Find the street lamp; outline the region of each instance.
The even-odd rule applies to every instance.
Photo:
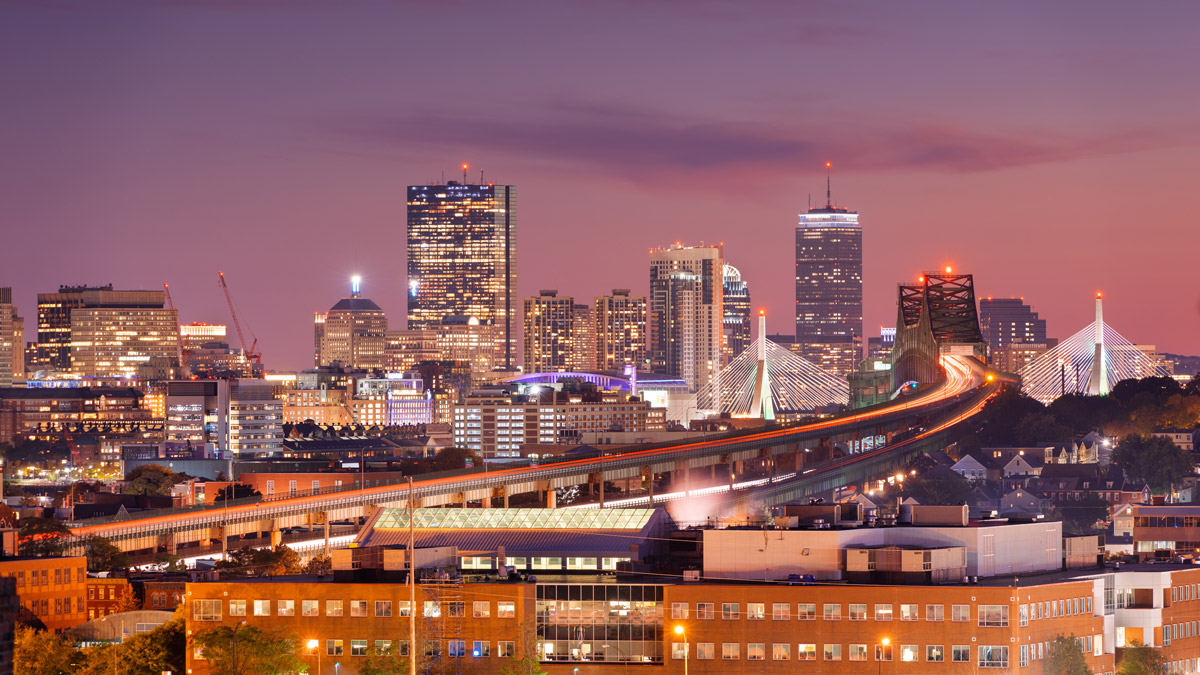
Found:
[[[881,640],[881,644],[877,662],[878,667],[877,672],[882,673],[882,664],[885,654],[887,648],[890,644],[890,638],[884,636]]]
[[[681,636],[684,641],[684,675],[688,675],[689,647],[687,640],[685,628],[682,624],[677,624],[674,628],[675,634]]]
[[[317,675],[321,675],[321,661],[319,649],[319,640],[315,639],[309,639],[306,646],[317,656]]]

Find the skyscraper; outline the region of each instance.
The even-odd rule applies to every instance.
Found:
[[[23,371],[23,338],[17,338],[14,323],[16,316],[16,311],[13,306],[11,288],[0,288],[0,387],[7,387],[12,386],[13,376],[17,369],[17,360],[21,361]]]
[[[723,327],[724,335],[722,349],[725,364],[738,356],[749,347],[752,341],[751,332],[751,300],[748,285],[742,279],[740,271],[731,265],[725,264],[723,274]]]
[[[593,316],[596,336],[596,368],[606,371],[623,371],[626,365],[632,365],[640,369],[645,368],[647,356],[646,348],[647,332],[647,309],[646,298],[641,296],[630,296],[630,289],[613,289],[611,296],[595,296]]]
[[[340,300],[323,315],[318,314],[315,319],[314,329],[318,352],[317,367],[339,363],[346,368],[379,369],[384,367],[388,327],[387,317],[383,310],[370,299],[361,297],[359,276],[352,280],[351,295]]]
[[[1045,344],[1047,339],[1046,330],[1046,321],[1040,318],[1022,298],[993,298],[989,297],[979,302],[979,310],[980,326],[983,337],[991,350],[1001,350],[1015,342],[1026,343]]]
[[[723,248],[719,245],[688,247],[677,244],[671,247],[652,251],[650,263],[650,298],[649,317],[651,362],[653,371],[682,378],[688,383],[690,390],[695,391],[714,378],[720,365],[723,328]]]
[[[523,368],[526,373],[577,371],[594,369],[596,344],[591,306],[574,303],[572,296],[559,297],[556,290],[542,290],[537,297],[524,298],[524,351]]]
[[[812,208],[800,215],[796,233],[796,329],[795,342],[801,345],[817,343],[847,343],[863,339],[862,274],[862,235],[857,212],[834,206],[827,181],[827,202],[824,207]]]
[[[408,329],[434,328],[446,316],[457,315],[475,318],[482,324],[497,326],[497,354],[504,369],[512,369],[515,364],[519,316],[516,292],[516,195],[514,186],[466,185],[451,181],[444,185],[409,186],[407,224]]]

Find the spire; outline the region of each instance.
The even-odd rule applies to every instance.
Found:
[[[825,166],[827,170],[827,201],[826,208],[832,208],[831,187],[831,162],[827,161]]]

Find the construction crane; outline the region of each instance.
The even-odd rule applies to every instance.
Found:
[[[177,313],[177,360],[181,374],[185,366],[182,342],[182,333],[178,319]],[[165,299],[167,309],[175,310],[176,308],[170,293],[168,283],[163,283]]]
[[[240,344],[244,355],[247,360],[257,365],[261,365],[261,355],[255,351],[257,344],[257,339],[251,330],[251,335],[253,340],[249,348],[246,348],[246,343],[241,325],[235,308],[235,304],[227,285],[222,271],[218,271],[219,283],[225,295],[231,314],[235,329],[238,335]]]

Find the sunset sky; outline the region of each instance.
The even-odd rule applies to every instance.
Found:
[[[399,329],[405,317],[405,185],[461,178],[460,163],[469,162],[472,179],[518,186],[519,285],[522,296],[547,287],[583,300],[617,287],[648,290],[648,248],[675,242],[724,242],[727,261],[741,269],[756,305],[767,308],[770,332],[793,332],[794,228],[809,199],[824,203],[825,161],[833,162],[833,200],[862,214],[867,336],[896,321],[895,284],[946,264],[973,274],[979,296],[1024,296],[1047,321],[1050,335],[1064,338],[1091,321],[1093,292],[1104,290],[1106,320],[1129,340],[1177,353],[1200,354],[1200,180],[1199,4],[1188,2],[837,2],[676,0],[547,2],[226,0],[29,1],[0,5],[0,213],[5,251],[0,286],[10,286],[34,341],[36,295],[67,283],[153,289],[168,281],[183,321],[230,322],[216,276],[222,269],[270,368],[297,369],[312,366],[312,316],[346,294],[353,273]]]

